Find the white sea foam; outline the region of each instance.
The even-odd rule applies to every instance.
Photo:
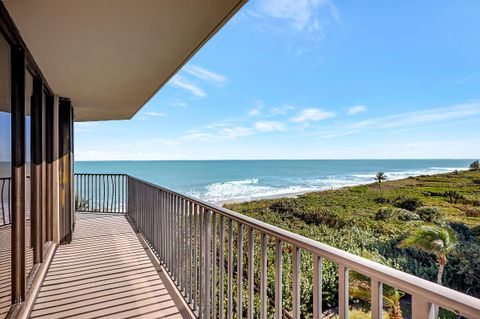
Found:
[[[190,192],[188,194],[213,203],[233,201],[249,200],[272,197],[285,196],[315,191],[319,191],[359,185],[373,183],[375,178],[376,172],[339,176],[330,176],[323,178],[301,179],[293,179],[286,182],[284,181],[277,186],[274,182],[267,185],[257,178],[250,178],[246,179],[212,183],[205,186],[202,191]],[[453,168],[431,167],[426,169],[384,172],[387,176],[388,180],[397,180],[413,176],[437,174],[457,170],[462,170],[462,168]]]

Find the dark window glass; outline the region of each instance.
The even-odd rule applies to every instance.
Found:
[[[31,160],[32,162],[31,153],[31,100],[33,93],[33,77],[26,69],[25,80],[25,109],[26,115],[25,122],[25,147],[26,151],[25,156],[26,161],[25,172],[26,177],[25,186],[25,219],[26,217],[25,243],[26,275],[29,275],[33,265],[33,245],[31,227]]]

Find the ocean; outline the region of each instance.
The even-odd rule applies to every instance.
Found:
[[[388,180],[400,179],[413,176],[443,173],[455,170],[467,169],[472,160],[446,160],[439,160],[217,160],[195,161],[75,161],[75,173],[125,173],[148,181],[190,196],[214,203],[220,203],[283,196],[314,191],[332,189],[369,183],[373,183],[376,172],[382,171],[386,173]]]

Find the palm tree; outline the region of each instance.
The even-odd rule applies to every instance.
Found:
[[[362,274],[353,271],[349,273],[349,294],[353,297],[367,302],[371,301],[371,283],[370,278]],[[405,294],[405,293],[395,288],[385,285],[383,287],[383,306],[388,309],[388,315],[389,319],[402,319],[403,317],[400,300]],[[382,264],[388,264],[386,258],[373,252],[363,251],[361,255],[363,257]]]
[[[453,252],[457,243],[455,235],[450,231],[444,228],[433,226],[424,226],[417,229],[410,233],[401,243],[401,247],[412,247],[434,255],[436,256],[439,267],[437,277],[437,283],[441,285],[444,269],[447,262],[447,255]]]
[[[381,171],[376,174],[375,179],[378,183],[379,188],[381,191],[381,182],[387,179],[387,177],[384,172]]]

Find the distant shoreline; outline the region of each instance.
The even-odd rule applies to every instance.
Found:
[[[306,191],[291,193],[262,196],[251,198],[243,198],[220,201],[214,202],[214,204],[221,206],[232,204],[236,204],[252,202],[256,201],[265,200],[289,198],[298,198],[299,196],[314,193],[324,192],[333,190],[346,189],[358,186],[362,186],[374,184],[376,183],[373,181],[370,183],[360,183],[353,185],[349,185],[338,187],[332,187],[328,189],[320,189],[316,190]],[[434,174],[426,174],[412,175],[407,177],[395,179],[389,179],[383,182],[396,181],[400,181],[405,180],[411,178],[422,176],[438,176],[448,174],[450,174],[455,171],[467,171],[470,169],[466,168],[464,169],[458,169],[450,171]]]

